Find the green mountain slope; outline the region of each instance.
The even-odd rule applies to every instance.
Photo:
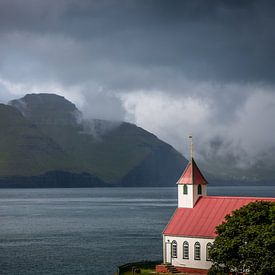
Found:
[[[61,147],[34,125],[22,116],[21,113],[12,107],[0,104],[0,127],[1,131],[0,138],[0,176],[12,176],[16,175],[21,176],[25,176],[38,175],[54,169],[72,170],[67,160],[68,157]]]
[[[3,118],[1,123],[5,123],[16,132],[18,136],[29,136],[21,141],[22,147],[16,149],[16,153],[12,153],[13,145],[5,150],[7,158],[2,157],[0,165],[0,176],[15,176],[19,175],[34,176],[53,171],[63,171],[81,175],[85,173],[96,177],[109,184],[128,186],[150,186],[154,185],[163,186],[172,185],[182,171],[187,162],[175,149],[160,140],[152,134],[132,124],[98,120],[84,120],[74,104],[60,96],[52,94],[31,94],[10,103],[11,106],[2,106],[17,116],[13,119],[7,119],[10,115],[5,113],[1,117]],[[1,137],[0,144],[1,148],[5,147],[4,139],[9,139],[10,135],[4,133]],[[20,170],[16,169],[10,164],[19,162],[22,164]],[[24,161],[28,156],[30,160],[36,160],[35,164],[28,160],[24,168]],[[23,130],[19,125],[19,121],[25,125]],[[28,135],[21,134],[28,130]],[[6,161],[9,157],[11,162]]]

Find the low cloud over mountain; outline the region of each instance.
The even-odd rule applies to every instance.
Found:
[[[53,92],[64,95],[75,103],[82,110],[85,117],[120,121],[125,119],[147,129],[174,146],[186,155],[188,154],[186,138],[191,132],[195,138],[196,157],[205,162],[205,168],[210,162],[212,169],[216,166],[217,173],[237,174],[245,177],[257,170],[255,177],[266,169],[274,168],[275,129],[273,118],[275,114],[275,105],[274,20],[275,5],[273,1],[209,1],[153,1],[117,1],[113,0],[95,1],[31,1],[2,0],[0,6],[0,100],[6,102],[13,98],[22,96],[27,92]]]

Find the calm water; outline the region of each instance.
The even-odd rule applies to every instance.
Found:
[[[116,266],[128,262],[147,259],[154,260],[161,259],[161,233],[177,205],[177,188],[103,188],[101,189],[0,189],[0,274],[79,274],[112,275],[116,271]],[[271,187],[211,187],[207,188],[210,195],[235,195],[275,197],[275,186]]]

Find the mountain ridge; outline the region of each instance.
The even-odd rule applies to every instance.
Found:
[[[93,187],[122,186],[126,187],[149,186],[175,186],[175,183],[187,164],[187,160],[170,145],[160,140],[153,134],[131,123],[96,119],[86,119],[73,103],[62,96],[44,93],[42,94],[29,94],[19,99],[13,100],[7,105],[0,103],[0,187]],[[256,179],[237,177],[238,172],[232,173],[231,177],[221,177],[219,173],[212,173],[219,169],[219,164],[212,166],[213,161],[207,165],[202,162],[200,166],[205,172],[206,177],[212,185],[274,185],[273,174],[266,167],[269,177]]]
[[[37,187],[50,186],[51,180],[56,183],[54,187],[59,187],[56,178],[60,179],[60,186],[142,186],[171,186],[187,164],[187,160],[170,145],[160,140],[153,134],[133,124],[122,122],[115,122],[99,120],[85,120],[75,105],[61,96],[53,94],[29,94],[17,100],[12,100],[7,107],[2,107],[2,118],[1,122],[4,129],[4,123],[13,131],[12,135],[5,131],[0,139],[0,148],[10,156],[12,151],[10,147],[15,148],[16,153],[14,158],[10,158],[10,163],[4,157],[0,158],[0,186],[7,186],[7,182],[15,186],[20,186],[20,182],[25,182],[24,187],[35,185],[30,181],[37,182]],[[12,145],[5,150],[1,143],[6,138]],[[9,166],[5,173],[3,169],[4,165]],[[8,119],[12,112],[15,119]],[[18,145],[18,140],[21,140],[22,147]],[[31,159],[35,160],[32,167]],[[165,159],[166,167],[162,165]],[[30,161],[25,162],[27,156]],[[20,122],[24,127],[20,127]]]

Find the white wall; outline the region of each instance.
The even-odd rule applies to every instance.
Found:
[[[175,240],[177,243],[177,258],[172,258],[172,265],[182,267],[188,267],[195,268],[208,269],[210,268],[212,264],[210,261],[206,261],[206,246],[209,242],[213,243],[214,239],[208,238],[197,238],[168,236],[163,236],[163,245],[165,248],[165,243],[171,243]],[[201,260],[194,260],[194,246],[197,241],[200,243],[201,247]],[[183,259],[183,242],[186,241],[189,243],[189,259]],[[164,263],[166,263],[166,252],[164,249],[164,255],[163,253],[164,259]]]
[[[198,188],[198,185],[192,185],[188,184],[187,186],[188,194],[184,194],[183,191],[184,185],[180,184],[178,184],[178,208],[193,208],[196,202],[200,196],[206,196],[207,194],[207,186],[205,185],[201,185],[202,189],[202,194],[200,195],[199,196],[197,192]]]
[[[200,196],[206,196],[207,194],[207,185],[201,185],[202,189],[202,194],[200,195],[198,195],[198,185],[193,185],[193,198],[194,206],[196,202]]]
[[[194,195],[193,194],[193,185],[187,185],[188,194],[183,194],[183,191],[184,185],[180,184],[178,184],[178,208],[193,208]]]

